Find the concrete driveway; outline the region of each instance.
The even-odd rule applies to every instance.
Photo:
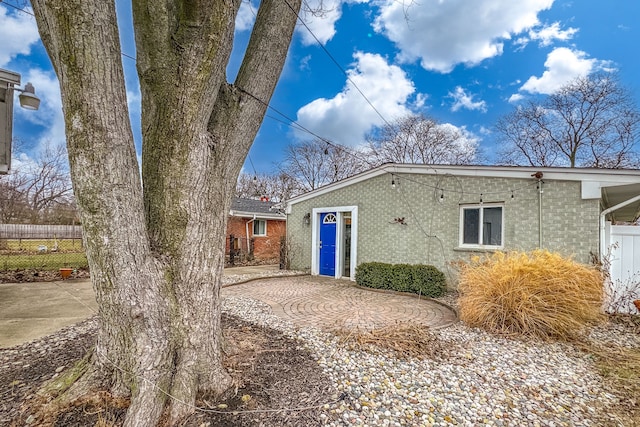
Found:
[[[445,327],[456,321],[456,314],[447,307],[432,301],[411,296],[376,292],[358,288],[351,282],[315,276],[305,276],[287,277],[283,276],[254,280],[242,284],[227,286],[222,289],[222,297],[237,296],[248,297],[264,301],[272,307],[273,313],[287,319],[300,326],[314,326],[325,329],[346,328],[369,329],[403,321],[419,323],[432,328]],[[53,282],[40,282],[16,284],[0,284],[0,348],[12,347],[53,333],[64,327],[84,320],[97,312],[97,306],[90,280],[79,279]],[[267,274],[274,266],[228,268],[224,275],[248,275],[252,277],[261,273]]]
[[[97,311],[97,307],[92,286],[90,281],[81,279],[50,282],[36,282],[13,284],[0,284],[0,348],[10,347],[51,334],[66,326],[82,321],[91,316]]]

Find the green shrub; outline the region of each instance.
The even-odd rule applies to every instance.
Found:
[[[446,292],[446,279],[444,273],[439,270],[435,267],[430,265],[415,265],[413,268],[413,280],[411,292],[418,293],[433,298],[443,296]]]
[[[356,283],[361,286],[379,289],[393,290],[403,292],[410,292],[430,297],[438,297],[444,295],[446,288],[446,280],[444,274],[435,267],[428,265],[390,264],[375,262],[360,264],[356,270]]]
[[[476,257],[469,263],[462,266],[458,287],[459,293],[460,318],[470,326],[482,328],[492,332],[542,337],[569,338],[575,336],[585,325],[602,319],[601,309],[603,298],[602,276],[596,269],[544,250],[536,250],[530,253],[517,252],[505,253],[498,252],[487,258]]]

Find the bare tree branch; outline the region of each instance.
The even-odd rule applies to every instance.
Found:
[[[577,78],[539,102],[531,101],[524,106],[520,106],[497,122],[496,129],[505,145],[500,157],[500,163],[518,165],[614,168],[632,168],[640,166],[640,156],[635,142],[640,124],[640,114],[627,90],[620,86],[615,75],[607,74],[596,74],[591,76]]]

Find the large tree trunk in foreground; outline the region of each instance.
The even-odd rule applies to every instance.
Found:
[[[100,0],[33,0],[40,33],[60,80],[72,177],[83,225],[91,274],[99,305],[100,323],[96,350],[84,374],[66,392],[69,400],[95,389],[107,389],[117,396],[132,398],[126,425],[156,425],[164,412],[173,424],[195,410],[196,395],[221,396],[231,384],[221,362],[220,289],[227,215],[240,168],[257,132],[283,66],[301,1],[263,0],[240,71],[234,84],[227,83],[225,71],[233,43],[234,20],[241,1],[133,1],[138,67],[142,97],[143,160],[141,184],[129,119],[114,4]]]

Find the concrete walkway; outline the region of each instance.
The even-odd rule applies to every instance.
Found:
[[[97,305],[90,280],[83,279],[49,282],[36,282],[0,284],[0,348],[9,347],[49,335],[64,327],[77,323],[90,317],[97,312]]]
[[[356,288],[352,282],[314,276],[304,276],[290,277],[282,276],[255,280],[239,285],[226,286],[222,290],[223,297],[232,296],[250,297],[268,303],[272,308],[274,314],[290,320],[298,326],[316,326],[324,329],[351,328],[369,329],[404,321],[419,323],[434,328],[447,326],[456,320],[455,314],[448,308],[432,301],[410,296],[382,293]],[[15,346],[53,333],[64,327],[84,320],[97,312],[97,306],[90,280],[66,280],[66,281],[0,284],[0,348]],[[231,267],[225,270],[225,275],[254,275],[276,270],[278,266]]]

